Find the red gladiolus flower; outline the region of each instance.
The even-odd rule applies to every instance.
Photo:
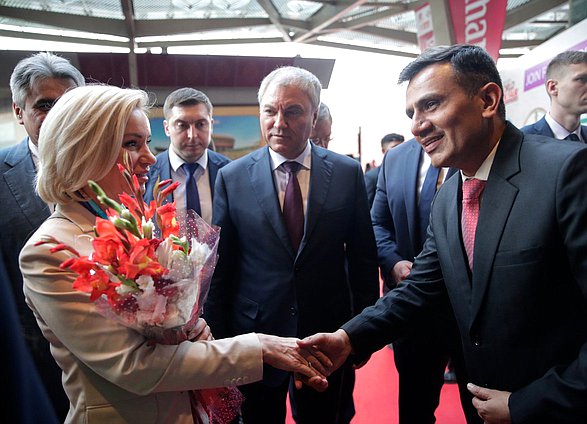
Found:
[[[157,213],[160,219],[159,225],[162,233],[163,240],[171,235],[178,235],[179,231],[179,224],[176,219],[175,213],[176,211],[175,202],[162,205],[157,208]]]
[[[155,277],[162,275],[167,270],[156,260],[153,245],[148,239],[140,239],[132,246],[128,254],[120,258],[120,264],[119,269],[120,273],[125,275],[129,279],[134,280],[140,275],[149,275]]]

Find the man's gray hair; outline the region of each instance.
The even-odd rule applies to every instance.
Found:
[[[49,78],[60,79],[71,79],[76,86],[81,86],[85,85],[85,80],[81,72],[66,59],[48,52],[41,52],[21,60],[14,69],[10,78],[10,87],[12,94],[12,100],[17,106],[24,109],[27,97],[31,89],[36,82]]]
[[[258,101],[260,106],[263,96],[270,85],[287,86],[295,86],[305,92],[308,96],[314,110],[318,110],[320,103],[320,97],[322,86],[318,78],[310,72],[302,68],[291,66],[286,66],[275,69],[262,80],[258,93]]]

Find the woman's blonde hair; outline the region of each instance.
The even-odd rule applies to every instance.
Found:
[[[40,167],[37,179],[37,190],[40,197],[47,203],[64,204],[83,199],[77,192],[87,184],[88,180],[100,180],[110,171],[118,159],[126,126],[133,111],[138,108],[146,112],[149,97],[144,91],[135,89],[125,89],[104,85],[90,85],[73,89],[62,96],[48,114],[41,128],[39,140],[39,151]]]

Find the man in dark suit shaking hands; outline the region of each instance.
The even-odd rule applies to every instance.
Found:
[[[565,139],[587,143],[587,126],[580,125],[581,114],[587,113],[587,52],[581,51],[566,51],[557,55],[549,64],[546,71],[546,80],[545,87],[551,103],[550,112],[538,121],[522,128],[523,132],[527,134],[538,134],[559,139]]]
[[[412,132],[435,166],[450,166],[461,170],[441,186],[432,205],[426,241],[406,280],[334,333],[317,335],[304,340],[301,345],[317,346],[339,364],[352,351],[360,356],[374,351],[400,336],[413,324],[430,317],[436,311],[453,312],[458,326],[474,405],[485,423],[587,423],[587,254],[585,247],[587,240],[587,202],[587,148],[581,143],[553,143],[551,138],[523,134],[506,120],[500,77],[492,58],[479,46],[456,45],[428,49],[400,73],[400,82],[407,81],[406,110],[412,121]]]
[[[212,203],[214,183],[219,169],[231,161],[228,158],[209,149],[212,138],[213,124],[213,106],[206,94],[193,88],[180,88],[169,94],[164,103],[164,129],[171,142],[169,149],[157,155],[157,162],[151,167],[144,197],[147,202],[153,201],[153,189],[159,177],[161,180],[170,179],[183,183],[167,198],[169,202],[176,200],[177,211],[193,210],[210,224],[212,220]]]
[[[262,82],[258,93],[261,132],[267,146],[229,164],[219,171],[215,189],[213,222],[221,227],[218,261],[204,314],[215,336],[222,337],[253,331],[262,331],[277,335],[303,337],[319,331],[332,331],[378,298],[379,290],[375,243],[368,207],[362,169],[357,161],[309,143],[310,132],[316,121],[320,100],[321,84],[313,74],[301,68],[285,67],[271,72]],[[291,391],[293,415],[300,423],[349,423],[354,413],[352,398],[355,371],[349,366],[344,366],[329,377],[329,390],[319,393],[307,388]],[[292,376],[276,369],[265,368],[263,382],[239,387],[244,392],[243,417],[245,423],[284,423],[286,414],[285,400]]]

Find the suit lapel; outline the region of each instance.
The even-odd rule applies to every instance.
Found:
[[[327,151],[318,149],[312,148],[311,153],[311,168],[307,207],[305,228],[305,232],[300,247],[301,252],[315,229],[318,218],[321,213],[327,198],[332,179],[333,163],[327,157]]]
[[[419,217],[416,191],[417,191],[421,158],[424,150],[415,142],[411,145],[405,161],[402,161],[402,168],[401,173],[403,181],[402,185],[404,192],[403,196],[406,200],[407,223],[411,240],[413,246],[421,246],[421,242],[419,236],[420,231],[419,226]]]
[[[271,168],[271,162],[268,150],[269,148],[265,147],[251,154],[251,162],[247,168],[252,188],[254,192],[261,210],[266,217],[275,233],[290,253],[292,257],[296,256],[291,245],[287,231],[284,222],[274,182],[273,174]]]
[[[480,309],[486,292],[497,250],[500,241],[506,224],[507,218],[517,196],[518,188],[510,183],[509,179],[520,171],[519,158],[522,139],[522,135],[508,123],[497,151],[482,199],[475,242],[474,261],[474,269],[472,280],[471,326]]]
[[[555,138],[554,134],[552,130],[544,117],[538,121],[535,125],[538,130],[539,134],[542,134],[548,136],[552,138]]]
[[[48,206],[35,194],[34,183],[36,176],[33,160],[28,149],[28,138],[17,145],[17,148],[6,158],[5,162],[12,168],[5,172],[3,177],[12,194],[19,205],[23,213],[33,228],[37,228],[50,214]]]
[[[207,163],[209,178],[210,190],[212,201],[214,196],[214,187],[217,174],[219,167],[220,167],[217,158],[214,154],[210,149],[208,152],[208,165]]]

